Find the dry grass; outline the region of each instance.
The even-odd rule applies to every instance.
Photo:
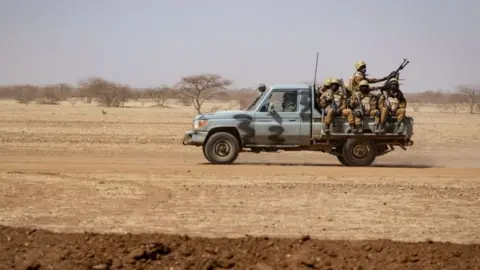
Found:
[[[39,226],[60,231],[83,230],[114,231],[154,231],[214,235],[268,234],[281,235],[304,234],[332,238],[386,238],[408,240],[422,240],[427,239],[462,242],[479,241],[480,231],[477,225],[480,221],[478,194],[480,190],[480,134],[480,116],[462,113],[440,112],[435,105],[423,105],[408,114],[415,117],[415,144],[407,153],[400,150],[377,160],[382,167],[354,169],[339,167],[334,157],[318,153],[300,152],[273,154],[243,154],[235,165],[227,166],[206,165],[200,148],[181,146],[183,131],[190,129],[194,108],[182,106],[170,99],[166,105],[171,108],[153,108],[154,102],[127,102],[124,108],[104,108],[91,104],[62,102],[54,106],[33,104],[25,105],[10,101],[0,101],[0,180],[0,223],[6,225]],[[235,107],[233,103],[206,103],[205,111]]]

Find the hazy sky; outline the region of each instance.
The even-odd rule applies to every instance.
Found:
[[[313,80],[315,53],[320,51],[319,79],[329,76],[343,77],[347,81],[354,71],[354,63],[359,60],[366,60],[371,76],[384,76],[399,65],[405,56],[411,61],[402,74],[404,91],[450,89],[461,83],[480,84],[480,1],[414,0],[393,1],[383,0],[337,0],[333,1],[311,0],[149,0],[0,0],[0,84],[32,83],[41,84],[64,82],[73,83],[92,75],[139,87],[145,87],[176,83],[181,76],[200,73],[218,73],[234,81],[236,87],[249,87],[264,83],[295,83]]]

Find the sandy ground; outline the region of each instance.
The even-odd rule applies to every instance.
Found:
[[[3,101],[0,108],[0,224],[7,226],[24,226],[48,229],[57,232],[150,232],[229,237],[242,235],[299,236],[307,234],[317,238],[340,239],[374,239],[383,238],[406,241],[447,241],[461,243],[480,242],[480,130],[480,117],[476,115],[427,112],[410,113],[415,119],[415,145],[406,152],[401,150],[377,159],[375,166],[368,168],[342,168],[334,157],[320,153],[304,152],[269,154],[242,154],[235,164],[222,166],[206,164],[200,148],[183,146],[181,142],[183,132],[191,128],[193,109],[174,105],[170,108],[106,108],[107,114],[102,114],[102,108],[91,105],[21,105]]]
[[[416,145],[406,152],[399,150],[386,157],[378,159],[374,168],[340,168],[335,158],[321,153],[307,152],[268,154],[242,154],[234,166],[218,166],[206,164],[200,148],[181,146],[182,132],[191,128],[192,108],[111,108],[103,115],[100,108],[93,106],[70,106],[22,105],[5,103],[0,110],[0,129],[2,140],[0,147],[0,191],[4,199],[0,201],[0,222],[9,225],[33,225],[56,230],[145,231],[215,235],[269,234],[282,235],[309,233],[316,236],[335,238],[368,238],[383,237],[408,240],[434,239],[466,242],[479,240],[480,202],[478,198],[480,186],[480,116],[422,113],[413,114],[416,120],[414,138]]]

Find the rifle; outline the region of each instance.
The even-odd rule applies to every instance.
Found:
[[[335,104],[335,99],[333,98],[330,102],[330,104],[332,108],[335,112],[336,113],[338,109],[338,107],[336,103]]]
[[[400,71],[404,69],[409,63],[409,60],[405,58],[404,57],[403,61],[397,69],[389,74],[384,84],[380,89],[381,93],[385,96],[387,108],[391,107],[390,106],[390,102],[388,98],[388,85],[390,81],[393,78],[397,78],[395,79],[399,80]]]
[[[360,111],[362,117],[363,116],[365,115],[365,109],[362,102],[361,98],[359,96],[359,92],[355,92],[357,93],[354,93],[355,97],[356,97],[357,101],[359,104],[357,104],[357,107],[353,110],[356,111]]]
[[[405,58],[404,58],[402,63],[396,70],[392,72],[388,75],[385,83],[384,86],[388,85],[388,83],[392,78],[396,78],[398,79],[400,71],[404,69],[409,63],[409,60]]]

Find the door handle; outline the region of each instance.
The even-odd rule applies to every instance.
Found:
[[[296,122],[298,120],[294,119],[290,119],[287,121],[292,122]]]

